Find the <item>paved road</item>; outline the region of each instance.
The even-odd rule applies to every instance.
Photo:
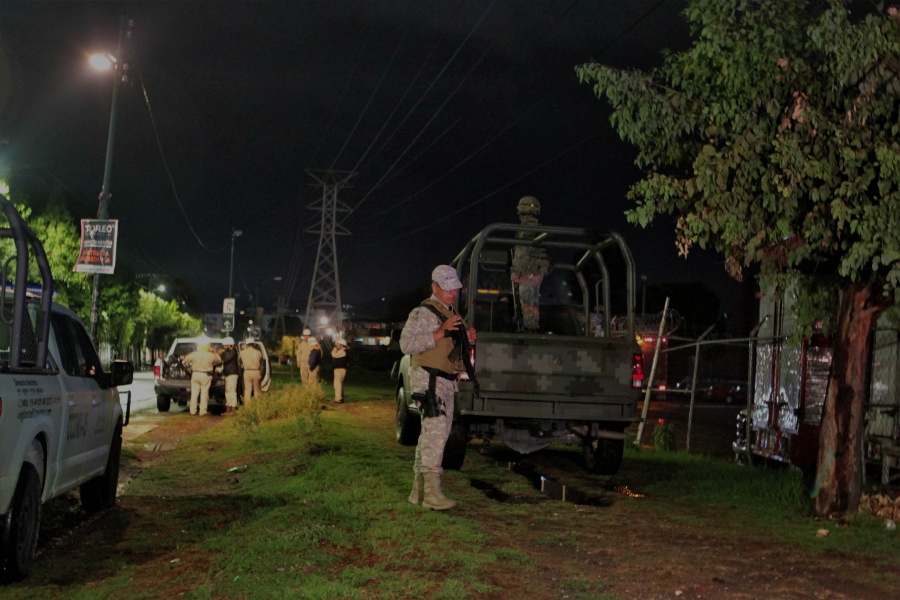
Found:
[[[152,371],[143,371],[134,373],[134,379],[131,385],[119,387],[124,411],[126,400],[126,395],[122,392],[131,391],[131,413],[133,414],[151,409],[156,410],[156,397],[153,388],[154,383]]]
[[[161,419],[156,407],[156,397],[153,388],[154,384],[152,371],[135,372],[133,383],[119,388],[123,410],[125,410],[127,401],[126,391],[131,391],[131,400],[130,419],[128,424],[123,431],[123,439],[127,442],[155,428]]]

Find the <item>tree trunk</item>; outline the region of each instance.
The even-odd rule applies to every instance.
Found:
[[[855,513],[858,509],[862,486],[864,419],[868,380],[868,366],[872,328],[886,305],[879,290],[875,291],[870,285],[857,282],[841,288],[836,334],[834,338],[832,366],[821,424],[816,482],[812,492],[817,516],[824,517],[840,513]]]

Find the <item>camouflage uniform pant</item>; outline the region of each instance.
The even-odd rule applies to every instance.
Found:
[[[442,462],[445,445],[450,433],[452,422],[454,406],[454,396],[457,383],[437,376],[435,387],[436,394],[442,403],[446,415],[430,418],[423,418],[421,430],[416,450],[413,469],[415,473],[443,473]],[[423,392],[429,388],[429,374],[419,367],[411,370],[411,385],[413,392]]]
[[[520,277],[518,290],[524,326],[525,330],[535,330],[539,329],[539,294],[543,276],[541,275],[524,274]]]

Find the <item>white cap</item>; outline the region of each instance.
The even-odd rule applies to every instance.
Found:
[[[310,329],[306,328],[305,330],[304,328],[302,335],[305,336],[310,336],[312,333]]]
[[[341,339],[337,339],[335,343],[338,345],[345,346],[346,346],[346,343],[344,339],[342,337]]]
[[[459,279],[456,271],[453,267],[446,265],[440,265],[432,271],[432,281],[436,282],[442,290],[447,291],[457,290],[463,287]]]
[[[253,337],[248,337],[247,339],[246,337],[245,343],[252,343],[255,341]]]
[[[233,338],[229,336],[223,339],[223,345],[229,345],[233,346],[235,342]]]

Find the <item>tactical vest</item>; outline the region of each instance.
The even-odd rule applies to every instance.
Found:
[[[419,367],[436,369],[449,375],[454,375],[465,370],[465,367],[457,352],[452,358],[456,346],[452,337],[445,337],[436,341],[436,347],[411,356],[411,363],[413,367]],[[429,299],[421,303],[420,306],[427,308],[438,316],[443,324],[453,313],[447,310],[443,305],[436,301]]]

